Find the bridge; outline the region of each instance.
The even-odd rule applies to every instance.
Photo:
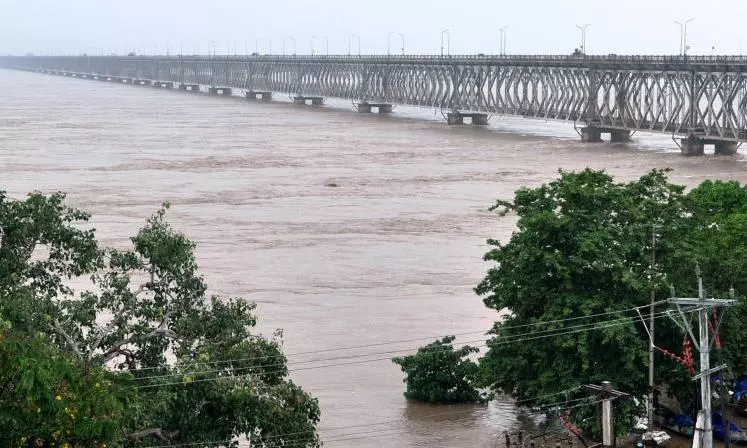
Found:
[[[466,116],[475,125],[486,125],[490,114],[505,114],[573,122],[583,142],[599,142],[603,133],[609,133],[611,142],[626,142],[635,131],[650,131],[670,134],[685,155],[702,155],[706,144],[714,145],[716,154],[734,154],[741,143],[747,140],[747,57],[731,56],[500,56],[488,55],[452,56],[283,56],[273,55],[233,56],[85,56],[0,56],[0,67],[132,84],[232,95],[236,90],[243,91],[248,99],[271,99],[273,94],[281,92],[294,95],[294,103],[319,105],[328,97],[353,100],[362,114],[376,109],[381,113],[391,112],[394,105],[408,105],[442,109],[449,124],[463,124]]]

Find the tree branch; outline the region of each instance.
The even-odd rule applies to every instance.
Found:
[[[148,436],[155,436],[166,442],[171,442],[173,438],[177,436],[180,432],[176,430],[172,431],[165,431],[161,428],[150,428],[131,433],[126,436],[129,439],[138,440]]]
[[[170,312],[167,312],[164,316],[160,324],[149,333],[145,335],[144,340],[149,339],[158,335],[162,335],[174,339],[178,339],[178,335],[172,330],[168,328],[168,325],[170,316]],[[105,362],[107,362],[121,354],[121,347],[134,341],[134,335],[133,335],[114,344],[109,350],[104,353]]]
[[[73,339],[62,327],[57,319],[54,319],[52,328],[63,337],[70,346],[74,353],[79,357],[84,358],[77,343]]]

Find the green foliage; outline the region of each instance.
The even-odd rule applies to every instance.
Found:
[[[494,325],[488,351],[481,361],[483,383],[523,400],[601,380],[611,380],[615,387],[640,397],[647,393],[648,338],[642,325],[629,313],[616,312],[648,304],[652,290],[657,300],[668,297],[671,284],[682,297],[695,295],[694,265],[700,263],[708,290],[721,297],[732,284],[740,293],[741,307],[730,310],[721,334],[726,358],[736,373],[743,372],[747,358],[743,323],[747,318],[744,295],[747,290],[747,190],[733,182],[707,182],[686,194],[682,186],[669,184],[665,171],[655,170],[630,183],[615,183],[607,173],[587,169],[579,173],[560,172],[560,178],[544,186],[517,190],[513,202],[499,201],[493,209],[503,214],[516,213],[518,229],[506,244],[491,240],[492,249],[484,258],[493,264],[476,290],[490,309],[510,311],[509,316]],[[657,381],[671,385],[686,401],[691,392],[691,382],[683,366],[658,356]],[[657,345],[680,354],[684,334],[666,318],[657,319]],[[573,412],[582,428],[595,433],[587,414],[592,410],[578,407]],[[619,428],[625,432],[636,413],[631,405],[623,405]],[[556,330],[562,333],[547,337],[524,337],[531,329]],[[585,331],[589,328],[612,319],[619,319],[614,326]],[[651,265],[652,233],[656,232],[656,264]],[[533,402],[536,406],[556,400],[557,396]],[[573,322],[542,323],[575,317]],[[571,325],[580,330],[562,332]],[[608,315],[585,318],[602,312]]]
[[[479,371],[478,365],[467,358],[480,350],[467,345],[455,350],[452,344],[455,336],[448,336],[427,345],[418,349],[417,353],[409,356],[394,358],[393,362],[400,366],[405,375],[406,390],[404,394],[407,399],[439,404],[456,403],[482,403],[488,401],[488,396],[476,388]]]
[[[62,446],[66,444],[78,447],[99,447],[103,444],[111,445],[123,442],[122,426],[128,425],[126,407],[136,399],[129,374],[110,372],[101,367],[96,367],[86,374],[80,361],[60,352],[58,348],[46,342],[44,335],[40,334],[32,338],[12,332],[9,324],[0,334],[0,398],[0,445],[10,447],[30,446],[38,441],[44,441]]]
[[[87,380],[112,365],[118,378],[127,378],[127,405],[116,436],[130,446],[205,442],[205,446],[220,446],[240,436],[250,437],[253,446],[278,445],[291,434],[296,446],[313,447],[319,444],[315,428],[320,413],[318,402],[289,380],[286,360],[278,343],[251,331],[256,324],[255,305],[241,298],[209,297],[194,256],[194,244],[184,235],[174,230],[165,219],[168,203],[149,219],[132,240],[132,250],[100,249],[93,230],[84,230],[89,215],[64,205],[64,195],[31,194],[25,201],[14,201],[0,192],[0,317],[13,326],[19,342],[31,344],[39,336],[68,359],[70,371],[77,367]],[[86,274],[91,285],[86,289],[72,290],[70,279],[81,285]]]

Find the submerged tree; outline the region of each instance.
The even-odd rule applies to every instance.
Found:
[[[317,401],[288,379],[287,362],[278,343],[251,332],[256,323],[253,304],[239,298],[208,297],[194,258],[194,244],[165,221],[167,205],[157,212],[132,240],[133,248],[127,251],[99,248],[93,230],[83,229],[89,215],[64,205],[64,194],[43,195],[34,193],[24,201],[15,201],[0,193],[0,316],[30,342],[39,334],[80,365],[86,377],[108,366],[116,372],[127,372],[132,393],[138,400],[127,406],[128,417],[120,435],[131,445],[202,443],[212,446],[223,446],[242,435],[251,438],[253,446],[275,446],[291,436],[296,446],[318,446],[315,427],[320,415]],[[79,280],[89,275],[90,287],[76,291],[69,284],[71,279]]]
[[[478,364],[468,359],[470,355],[479,352],[477,348],[466,346],[455,349],[452,344],[455,340],[455,336],[448,336],[422,347],[413,355],[393,359],[394,363],[400,366],[405,375],[406,390],[404,394],[407,399],[443,404],[450,403],[479,403],[486,402],[488,398],[487,394],[478,390],[476,386],[479,374]]]

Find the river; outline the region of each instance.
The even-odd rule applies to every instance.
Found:
[[[532,428],[531,419],[518,413],[509,398],[500,398],[488,406],[425,406],[405,402],[401,372],[387,358],[424,344],[438,335],[460,333],[460,341],[479,340],[497,316],[471,291],[489,267],[480,259],[487,249],[486,238],[508,239],[516,222],[510,217],[499,217],[486,210],[498,198],[510,199],[515,189],[551,181],[560,169],[605,168],[622,180],[634,178],[653,168],[673,167],[672,180],[692,186],[709,177],[747,181],[747,170],[740,157],[682,158],[668,135],[637,134],[631,144],[581,144],[570,123],[493,116],[490,128],[450,127],[432,110],[399,107],[391,116],[355,114],[349,102],[331,102],[323,108],[293,106],[286,96],[271,104],[18,72],[0,70],[0,188],[17,198],[32,190],[68,192],[70,203],[90,212],[102,242],[121,248],[163,201],[171,201],[170,222],[197,242],[197,260],[213,294],[247,297],[257,302],[261,331],[268,335],[282,328],[285,351],[290,354],[292,378],[320,399],[323,412],[320,432],[329,447],[493,447],[503,429]],[[322,364],[304,361],[335,358]],[[338,348],[367,345],[371,347],[343,350]]]

